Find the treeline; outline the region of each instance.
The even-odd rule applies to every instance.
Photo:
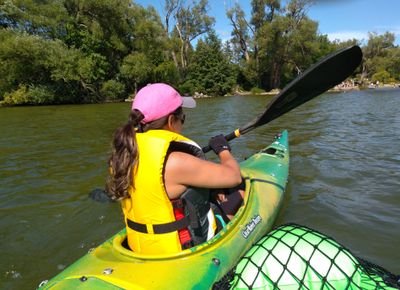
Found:
[[[208,14],[208,0],[166,0],[162,14],[152,7],[145,8],[129,0],[5,0],[0,2],[0,102],[4,105],[82,103],[123,100],[148,83],[167,82],[175,86],[183,93],[192,94],[196,92],[217,96],[233,93],[237,90],[268,90],[282,87],[321,57],[339,48],[354,44],[361,44],[355,39],[347,42],[329,41],[326,35],[318,33],[318,23],[307,16],[307,10],[311,4],[311,0],[292,0],[285,6],[278,0],[251,0],[252,14],[247,16],[238,4],[225,13],[232,25],[231,38],[223,43],[214,30],[215,19]],[[400,48],[394,44],[395,38],[390,32],[380,35],[370,33],[368,42],[363,47],[365,59],[357,75],[361,81],[397,82],[400,77]]]

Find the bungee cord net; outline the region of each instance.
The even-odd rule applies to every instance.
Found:
[[[283,289],[287,290],[304,289],[400,289],[400,276],[397,276],[378,266],[352,255],[350,251],[339,244],[335,240],[307,227],[294,224],[289,224],[278,227],[265,236],[252,247],[232,270],[227,273],[222,279],[213,285],[213,289],[234,289],[238,290],[245,289]]]

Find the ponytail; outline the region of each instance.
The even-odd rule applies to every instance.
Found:
[[[133,109],[130,114],[128,123],[117,129],[114,135],[112,146],[112,153],[109,159],[109,166],[110,174],[106,182],[106,191],[109,197],[115,201],[130,197],[129,188],[135,188],[134,185],[133,170],[137,168],[138,158],[138,147],[136,141],[136,132],[145,132],[154,129],[162,129],[167,124],[169,115],[145,124],[140,123],[144,119],[144,115],[139,110]],[[170,114],[176,118],[182,118],[183,112],[181,107],[180,107]]]
[[[112,153],[109,159],[109,166],[110,174],[106,183],[106,192],[112,200],[120,200],[129,197],[129,189],[130,187],[134,188],[134,181],[132,177],[133,169],[137,166],[138,154],[138,149],[136,141],[136,131],[141,131],[141,125],[140,123],[144,117],[142,113],[137,110],[133,110],[130,114],[128,123],[118,128],[114,134],[112,145]]]

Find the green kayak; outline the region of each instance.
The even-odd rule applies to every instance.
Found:
[[[272,229],[282,203],[288,178],[289,162],[288,131],[284,131],[277,135],[271,144],[251,157],[240,163],[242,175],[246,185],[244,204],[238,211],[235,216],[217,235],[207,242],[173,255],[162,255],[152,256],[134,253],[126,247],[126,234],[124,229],[74,263],[49,281],[42,282],[39,288],[44,289],[206,289],[212,289],[214,283],[224,277],[238,262],[243,255],[261,238]]]

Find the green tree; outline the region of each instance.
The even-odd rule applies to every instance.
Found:
[[[227,11],[227,16],[230,21],[233,28],[232,35],[231,43],[232,43],[233,51],[235,54],[238,63],[242,59],[249,63],[250,59],[251,45],[251,40],[250,27],[245,17],[245,14],[242,8],[236,2],[235,6]]]
[[[128,82],[128,84],[131,83],[130,87],[133,88],[134,93],[136,94],[139,85],[143,83],[150,78],[150,76],[154,68],[153,67],[151,61],[147,58],[145,54],[137,52],[138,53],[133,53],[127,56],[123,61],[121,68],[121,74]]]
[[[224,54],[222,49],[222,45],[220,39],[216,35],[214,31],[210,31],[204,41],[200,40],[198,43],[188,70],[188,80],[185,85],[184,88],[190,91],[190,93],[199,92],[203,92],[215,96],[221,96],[232,91],[236,82],[236,76],[235,71]]]
[[[372,82],[376,83],[379,82],[384,84],[387,83],[391,82],[392,80],[390,73],[385,70],[382,70],[378,72],[373,74],[371,78]]]
[[[290,0],[285,7],[281,7],[281,0],[254,0],[251,2],[252,8],[251,20],[247,21],[242,9],[237,5],[232,9],[228,10],[227,14],[234,28],[232,41],[235,46],[240,48],[247,62],[242,66],[241,79],[263,88],[270,89],[281,87],[281,80],[284,84],[306,68],[317,59],[323,52],[331,50],[327,38],[318,36],[318,24],[307,17],[306,12],[312,0]]]
[[[118,62],[126,56],[132,49],[132,40],[134,37],[131,22],[133,20],[132,9],[129,8],[129,0],[123,0],[119,1],[111,0],[65,0],[65,5],[71,20],[66,27],[68,29],[67,33],[63,39],[68,46],[78,48],[88,54],[95,53],[103,55],[110,65],[107,77],[112,77],[118,70]]]
[[[53,103],[55,98],[55,94],[45,86],[40,85],[36,86],[31,85],[29,86],[24,85],[20,85],[17,89],[9,93],[5,93],[4,100],[0,102],[0,104],[8,106],[25,105],[49,104]]]
[[[388,60],[387,62],[386,69],[388,71],[392,78],[393,78],[398,81],[400,81],[400,47],[398,46],[395,47],[390,49],[387,56]]]
[[[256,40],[258,44],[260,52],[260,77],[265,80],[268,79],[268,83],[264,83],[264,87],[269,89],[280,88],[282,79],[285,83],[300,73],[316,60],[320,50],[321,40],[318,36],[318,24],[307,17],[304,11],[311,1],[306,1],[292,0],[284,10],[286,14],[275,15],[271,22],[265,22],[258,32]]]
[[[0,100],[7,93],[17,90],[21,93],[28,92],[35,87],[46,88],[55,95],[52,102],[100,102],[111,97],[122,97],[124,93],[134,91],[135,85],[130,78],[122,78],[121,68],[124,64],[126,76],[126,56],[143,54],[148,63],[148,67],[144,69],[140,81],[144,83],[151,81],[156,73],[147,69],[163,68],[162,63],[170,61],[166,52],[166,39],[160,17],[153,8],[146,9],[128,0],[65,0],[61,1],[17,0],[2,2],[0,17],[0,37],[3,41],[0,45],[1,76],[5,76],[0,82]]]
[[[178,52],[173,53],[177,68],[181,70],[184,76],[190,60],[190,53],[192,49],[191,43],[200,36],[210,31],[216,19],[208,15],[208,0],[203,0],[189,1],[190,5],[183,1],[166,0],[165,10],[167,11],[166,18],[166,29],[169,29],[170,25],[171,15],[173,16],[174,21],[174,27],[170,33],[172,47],[178,47]]]
[[[165,61],[161,63],[154,69],[154,79],[158,82],[162,82],[174,84],[179,84],[180,80],[179,72],[175,65],[173,61]]]
[[[0,69],[0,95],[3,96],[7,93],[19,90],[18,95],[26,93],[29,85],[45,85],[51,78],[51,73],[48,68],[51,57],[51,47],[62,46],[61,43],[48,40],[44,40],[38,36],[31,36],[24,33],[14,33],[9,30],[0,30],[0,58],[1,62]],[[23,98],[17,97],[22,100]]]
[[[106,100],[110,100],[111,101],[115,100],[119,100],[124,97],[125,88],[124,84],[117,80],[112,79],[107,81],[103,83],[100,91],[101,95],[105,97]]]
[[[99,98],[96,88],[100,80],[104,80],[105,73],[107,69],[107,64],[102,56],[97,54],[93,54],[87,55],[76,49],[69,48],[59,40],[51,40],[24,33],[13,33],[12,31],[0,30],[0,57],[1,61],[0,72],[0,94],[3,96],[8,93],[18,89],[21,93],[28,90],[20,90],[26,85],[28,89],[38,86],[43,91],[45,87],[50,93],[54,94],[54,98],[46,98],[46,103],[52,102],[57,103],[66,103],[88,102],[92,101],[93,96]]]
[[[60,34],[65,33],[63,26],[64,21],[69,18],[63,5],[64,1],[60,0],[15,0],[13,1],[4,1],[0,2],[0,27],[11,29],[21,32],[43,36],[49,38],[57,38]]]
[[[280,0],[253,0],[251,1],[252,11],[252,15],[251,24],[253,25],[254,29],[255,32],[259,31],[264,24],[265,22],[269,22],[273,21],[275,14],[279,13],[281,6]]]
[[[395,48],[394,43],[395,38],[393,33],[386,32],[385,34],[379,35],[375,33],[369,33],[369,37],[367,45],[363,49],[364,60],[362,70],[362,76],[365,77],[370,78],[376,73],[385,69],[389,65],[388,60],[388,56],[390,55],[390,51]]]

